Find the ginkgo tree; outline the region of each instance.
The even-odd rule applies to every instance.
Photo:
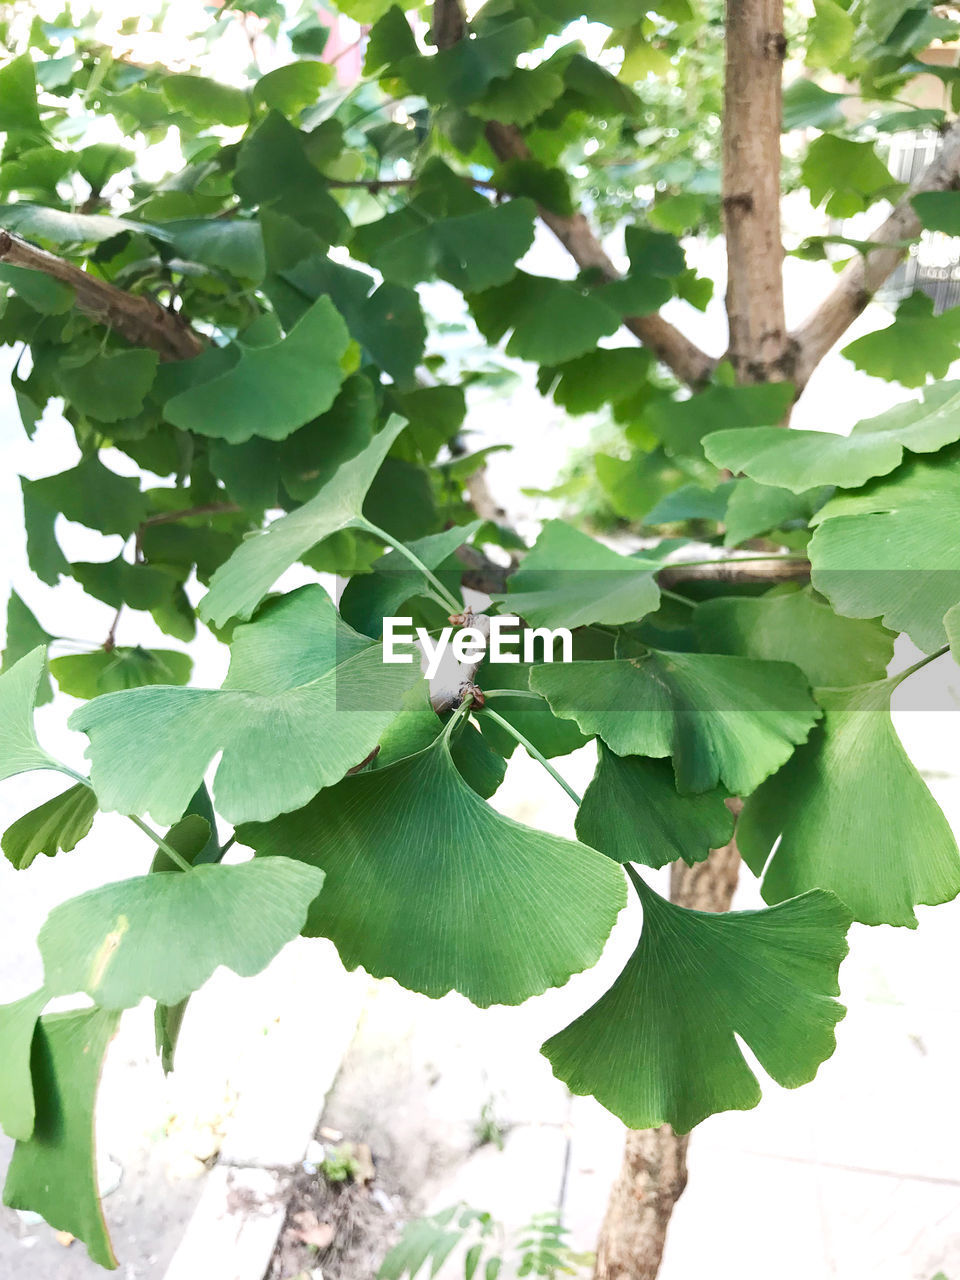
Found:
[[[713,1112],[756,1106],[761,1088],[736,1039],[779,1084],[803,1085],[834,1050],[839,966],[851,922],[916,926],[916,910],[960,893],[958,844],[891,725],[891,694],[927,664],[960,652],[960,383],[940,382],[960,350],[960,320],[915,289],[889,324],[842,347],[855,368],[923,392],[842,434],[784,428],[812,373],[924,233],[960,233],[960,133],[953,11],[915,0],[817,0],[812,15],[764,0],[665,0],[643,13],[621,0],[488,0],[474,10],[437,0],[430,13],[381,0],[342,0],[336,14],[256,0],[207,12],[205,28],[165,64],[152,60],[169,14],[133,16],[111,33],[98,15],[6,7],[0,70],[0,341],[15,350],[11,388],[28,437],[52,400],[74,430],[77,464],[21,483],[30,573],[49,588],[68,578],[113,617],[103,643],[63,654],[34,581],[14,584],[0,682],[0,778],[44,770],[61,788],[6,829],[1,848],[17,870],[95,842],[98,812],[123,813],[156,850],[151,870],[63,902],[40,930],[43,986],[0,1010],[0,1126],[17,1141],[3,1196],[83,1240],[97,1263],[116,1265],[98,1198],[92,1124],[100,1065],[123,1009],[154,1001],[159,1055],[170,1070],[188,997],[221,965],[253,975],[297,934],[333,939],[344,962],[434,998],[454,989],[479,1005],[518,1004],[596,963],[630,892],[643,908],[638,948],[608,993],[542,1046],[555,1074],[575,1092],[594,1095],[632,1129],[597,1254],[600,1277],[653,1277],[683,1175],[687,1131]],[[506,357],[567,415],[599,414],[615,447],[590,459],[591,481],[644,542],[640,553],[597,540],[575,501],[526,548],[482,482],[485,451],[469,452],[477,390],[502,386]],[[404,615],[429,630],[470,619],[468,587],[486,592],[487,612],[573,632],[572,662],[469,663],[451,688],[429,690],[416,665],[383,662],[384,618]],[[841,230],[789,245],[801,258],[830,257],[843,269],[815,311],[792,332],[783,319],[781,196],[804,192]],[[489,805],[519,744],[577,803],[576,840],[511,822]],[[728,348],[707,354],[661,312],[708,305],[714,283],[688,264],[683,238],[724,231]],[[80,702],[68,722],[88,738],[86,773],[57,759],[38,741],[32,713],[55,686]],[[231,649],[221,688],[194,688],[188,644],[201,626]],[[124,542],[120,554],[73,562],[61,542],[63,519]],[[933,157],[908,188],[887,167],[890,139],[923,136]],[[581,799],[553,761],[594,740],[597,772]],[[526,256],[542,225],[567,255],[557,274],[539,274]],[[768,907],[729,911],[741,852]],[[452,345],[429,283],[459,298],[465,318]],[[923,652],[906,670],[890,668],[898,633]],[[671,864],[671,901],[656,892],[644,872]],[[160,649],[141,641],[145,615],[171,640]],[[347,580],[336,605],[318,576]],[[75,1010],[45,1013],[51,999],[74,996]]]

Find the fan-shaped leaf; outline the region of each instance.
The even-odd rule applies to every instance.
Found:
[[[960,351],[960,308],[954,307],[935,315],[933,300],[919,289],[900,302],[893,324],[854,340],[841,350],[862,372],[913,387],[922,386],[929,376],[944,378]]]
[[[694,625],[704,651],[794,663],[814,686],[844,686],[882,678],[893,655],[893,635],[873,620],[863,621],[839,616],[810,588],[777,590],[758,598],[720,598],[701,603],[694,616]]]
[[[60,373],[60,383],[67,398],[79,412],[100,421],[110,423],[136,416],[141,410],[156,373],[158,358],[155,352],[137,349],[96,354],[81,364],[63,364]]]
[[[845,936],[851,917],[831,894],[815,891],[768,910],[714,914],[688,910],[668,902],[643,886],[643,932],[637,949],[612,988],[590,1009],[542,1046],[556,1074],[576,1094],[592,1094],[633,1129],[669,1123],[682,1134],[716,1111],[753,1108],[760,1101],[761,1090],[735,1039],[740,1035],[765,1069],[779,1084],[793,1088],[810,1081],[835,1047],[835,1026],[846,1010],[832,998],[838,994],[837,969],[847,951]]]
[[[16,592],[11,590],[7,608],[6,641],[0,664],[0,674],[7,671],[19,660],[37,647],[46,645],[53,637],[42,628],[30,609]],[[52,699],[53,693],[48,674],[44,673],[41,679],[36,699],[36,705],[43,705]]]
[[[525,17],[497,26],[489,35],[463,39],[453,46],[428,57],[417,55],[404,59],[392,68],[393,74],[401,76],[414,93],[421,94],[434,104],[462,106],[481,97],[492,81],[507,76],[514,68],[517,56],[529,46],[533,36],[533,23]]]
[[[478,326],[489,342],[496,342],[510,329],[512,334],[506,346],[507,353],[519,358],[552,365],[571,360],[594,348],[599,338],[615,333],[620,324],[620,314],[596,296],[568,282],[532,275],[518,271],[508,283],[470,297],[470,306]]]
[[[444,739],[427,749],[386,768],[351,778],[320,794],[305,808],[268,824],[243,827],[240,837],[262,854],[282,854],[307,860],[326,871],[324,894],[312,905],[305,933],[332,938],[349,969],[361,965],[376,977],[390,976],[406,986],[435,998],[454,988],[478,1005],[517,1004],[594,963],[625,899],[622,872],[612,861],[584,846],[527,828],[496,813],[460,778]]]
[[[778,902],[817,885],[837,894],[861,923],[916,926],[914,905],[948,902],[960,892],[960,855],[949,824],[903,749],[889,716],[890,698],[899,681],[895,678],[845,689],[819,689],[817,696],[824,709],[824,720],[790,762],[747,800],[737,831],[740,851],[755,874],[760,875],[779,836],[783,836],[766,870],[762,890],[765,901]]]
[[[37,938],[44,963],[45,987],[51,996],[87,992],[101,1008],[120,1009],[135,1006],[144,996],[172,1006],[203,985],[221,964],[246,977],[258,973],[303,927],[309,905],[323,887],[323,872],[287,857],[229,865],[196,865],[192,870],[155,873],[105,885],[65,902],[50,913]]]
[[[933,459],[912,459],[889,478],[876,481],[858,493],[838,495],[816,514],[819,525],[809,545],[813,586],[828,598],[838,613],[857,618],[881,616],[888,628],[906,632],[922,648],[929,652],[944,644],[943,614],[960,600],[960,540],[956,537],[960,518],[960,451],[954,448]]]
[[[545,523],[536,543],[508,582],[508,595],[493,598],[534,626],[573,628],[595,622],[615,624],[634,621],[657,609],[660,597],[654,574],[661,567],[657,562],[620,555],[559,519]]]
[[[598,735],[619,755],[672,756],[678,788],[683,792],[712,790],[721,780],[732,794],[747,794],[788,759],[797,743],[804,742],[819,713],[800,671],[790,664],[723,656],[650,650],[643,657],[535,666],[530,677],[531,688],[543,694],[557,714],[574,719],[584,732]]]
[[[11,824],[4,833],[0,844],[8,860],[19,870],[28,868],[40,853],[52,857],[61,851],[71,851],[90,831],[97,809],[96,796],[87,785],[78,784],[42,804]]]
[[[59,763],[41,747],[37,739],[33,722],[33,712],[37,693],[44,670],[45,649],[38,647],[17,662],[6,672],[0,675],[0,780],[24,772],[41,769],[59,769]]]
[[[710,387],[682,402],[669,400],[651,405],[648,415],[650,426],[670,452],[697,457],[702,456],[705,436],[723,424],[729,424],[749,435],[759,427],[776,428],[778,436],[784,433],[777,426],[788,411],[794,396],[794,387],[789,383],[768,383],[752,386]]]
[[[718,431],[705,437],[704,448],[707,457],[717,466],[744,473],[759,483],[786,488],[797,495],[818,485],[835,484],[856,488],[872,477],[894,470],[902,458],[902,448],[896,438],[888,433],[856,433],[846,437],[820,431],[803,431],[761,427]]]
[[[365,759],[398,711],[403,694],[421,675],[416,665],[385,665],[380,647],[344,624],[321,587],[307,586],[278,599],[256,622],[235,631],[229,673],[220,691],[156,686],[103,695],[75,711],[69,723],[90,735],[91,778],[102,808],[127,813],[150,813],[162,823],[175,822],[185,810],[215,753],[222,752],[214,787],[218,812],[231,821],[264,820],[300,805]]]
[[[340,466],[314,497],[292,513],[273,522],[262,534],[248,538],[214,574],[209,591],[200,604],[198,612],[207,621],[221,627],[232,617],[248,618],[282,572],[318,543],[332,534],[358,524],[365,496],[390,447],[406,424],[394,418],[373,438],[368,446]]]
[[[329,297],[318,298],[284,338],[270,346],[246,347],[235,366],[206,382],[197,383],[166,402],[164,413],[169,422],[185,430],[240,443],[256,436],[279,441],[331,407],[346,374],[341,362],[349,341],[347,328]]]
[[[101,694],[153,684],[187,684],[192,670],[192,661],[186,653],[168,650],[147,650],[138,646],[130,647],[117,646],[109,651],[100,650],[85,654],[73,654],[50,660],[50,670],[62,691],[77,698],[91,699]]]
[[[24,482],[29,485],[31,502],[41,505],[53,516],[61,512],[66,518],[106,534],[130,535],[148,515],[148,504],[137,479],[120,476],[103,465],[95,453],[86,457],[74,468],[33,481]]]
[[[960,384],[948,381],[926,389],[921,400],[897,405],[880,415],[858,422],[849,436],[837,436],[826,432],[769,430],[733,430],[716,432],[705,439],[706,454],[716,465],[744,473],[762,484],[781,486],[797,494],[815,486],[833,484],[855,489],[873,477],[889,473],[901,463],[904,449],[917,453],[935,452],[960,438]]]
[[[658,868],[681,858],[691,865],[704,860],[711,849],[725,845],[732,838],[734,818],[726,806],[722,789],[684,797],[678,794],[670,764],[665,760],[633,756],[619,757],[600,742],[597,770],[583,797],[576,819],[576,833],[584,842],[620,862],[634,862]]]
[[[831,494],[830,487],[819,487],[796,494],[787,489],[765,484],[759,484],[747,477],[734,481],[722,517],[725,525],[724,546],[736,546],[750,538],[794,524],[805,525],[813,513]]]
[[[37,1106],[34,1131],[30,1140],[16,1143],[4,1188],[4,1203],[13,1208],[39,1212],[52,1227],[69,1233],[84,1242],[93,1261],[112,1270],[117,1264],[103,1217],[98,1190],[94,1136],[94,1106],[103,1059],[119,1020],[115,1012],[95,1008],[76,1012],[52,1014],[40,1018],[34,1033],[31,1064]]]
[[[49,997],[42,989],[15,1002],[0,1006],[0,1053],[3,1063],[3,1070],[0,1074],[0,1126],[9,1137],[19,1141],[28,1141],[33,1134],[35,1117],[34,1089],[31,1068],[31,1053],[37,1019]]]

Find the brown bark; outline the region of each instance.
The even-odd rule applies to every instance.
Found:
[[[782,271],[783,252],[780,229],[780,154],[782,65],[786,47],[782,0],[728,0],[726,9],[725,74],[723,134],[723,213],[728,265],[726,304],[729,324],[729,358],[740,382],[782,381],[790,378],[783,296]]]
[[[658,573],[657,578],[660,585],[667,588],[686,582],[723,582],[733,585],[763,583],[771,586],[785,582],[807,582],[810,576],[810,562],[804,558],[790,559],[745,559],[739,562],[735,557],[713,563],[665,568]]]
[[[686,1154],[690,1135],[679,1135],[668,1124],[655,1129],[627,1132],[623,1161],[609,1200],[598,1243],[594,1280],[656,1280],[671,1216],[687,1182]],[[740,860],[735,840],[713,853],[706,861],[691,868],[679,862],[671,868],[671,899],[683,906],[700,910],[728,911],[736,885]]]
[[[960,186],[960,123],[955,123],[945,135],[939,153],[869,240],[883,246],[865,255],[858,255],[842,272],[834,289],[792,335],[792,345],[797,354],[794,379],[799,390],[803,388],[818,364],[867,305],[871,298],[906,255],[908,242],[919,236],[921,225],[911,203],[911,197],[921,192],[956,189]]]
[[[782,64],[785,51],[782,0],[727,0],[724,104],[723,209],[728,261],[727,309],[729,325],[729,358],[739,383],[788,380],[793,357],[784,317],[780,223],[780,145]],[[598,1244],[595,1280],[656,1280],[670,1219],[687,1180],[686,1157],[689,1138],[664,1125],[657,1129],[627,1132],[623,1161],[609,1201]],[[740,859],[735,840],[692,868],[677,862],[671,872],[671,899],[684,907],[710,911],[728,911],[736,887]],[[715,567],[716,576],[730,581],[729,574],[808,576],[808,564],[773,560]],[[697,577],[714,566],[690,566]],[[676,569],[672,581],[680,581],[685,570]]]
[[[154,350],[166,361],[192,358],[204,350],[205,342],[179,315],[166,309],[149,297],[130,294],[49,253],[6,231],[0,229],[0,261],[16,267],[40,272],[74,289],[78,309],[98,322],[111,328],[133,345]]]

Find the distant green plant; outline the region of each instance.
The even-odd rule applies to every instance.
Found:
[[[320,1166],[320,1170],[327,1182],[337,1184],[355,1179],[361,1167],[353,1154],[351,1145],[347,1144],[343,1146],[330,1149]]]
[[[565,1241],[568,1231],[555,1210],[535,1215],[521,1231],[519,1240],[511,1244],[504,1226],[489,1214],[459,1203],[433,1216],[413,1220],[406,1224],[402,1237],[386,1256],[378,1272],[378,1280],[412,1280],[429,1264],[429,1276],[434,1277],[457,1247],[467,1244],[462,1261],[465,1280],[482,1274],[484,1280],[512,1280],[527,1276],[554,1277],[578,1274],[593,1262],[593,1255],[573,1251]]]
[[[481,1106],[479,1115],[474,1127],[474,1139],[477,1146],[492,1144],[499,1150],[503,1151],[505,1130],[503,1126],[497,1117],[494,1098],[491,1094]]]

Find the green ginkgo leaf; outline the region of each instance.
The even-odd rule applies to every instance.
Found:
[[[471,113],[485,120],[495,120],[506,124],[527,125],[548,109],[564,91],[564,80],[546,64],[531,68],[518,67],[507,76],[494,79],[481,99],[471,105]]]
[[[725,525],[724,546],[736,546],[760,534],[790,526],[804,526],[813,513],[832,493],[831,487],[818,487],[796,494],[785,488],[755,482],[747,476],[732,482],[728,500],[720,517]]]
[[[841,352],[862,372],[910,387],[922,386],[930,375],[942,379],[946,376],[960,349],[960,308],[954,306],[935,315],[933,299],[920,289],[900,301],[893,323],[887,327],[865,335],[848,344]]]
[[[315,545],[338,531],[362,525],[361,511],[366,494],[389,449],[406,424],[401,419],[391,419],[363,450],[342,464],[315,496],[295,511],[275,521],[261,534],[247,538],[213,576],[209,592],[200,602],[198,613],[205,620],[222,627],[232,617],[249,618],[266,593],[281,574]]]
[[[773,429],[740,429],[715,432],[704,440],[706,454],[715,465],[746,474],[758,483],[783,487],[798,495],[813,487],[832,484],[855,489],[873,477],[887,474],[900,465],[905,449],[915,453],[936,452],[960,438],[960,383],[950,382],[927,388],[921,400],[900,404],[876,417],[860,421],[847,437],[826,432]]]
[[[432,56],[415,55],[402,60],[391,69],[393,74],[403,78],[412,92],[425,96],[430,103],[446,106],[462,106],[481,97],[493,80],[503,78],[513,71],[517,56],[528,47],[533,37],[533,24],[527,17],[494,27],[490,34],[461,40],[450,48],[439,51]]]
[[[262,229],[257,221],[240,219],[210,219],[196,218],[164,223],[160,229],[184,258],[207,266],[224,269],[239,277],[259,282],[264,278],[265,262]]]
[[[62,691],[75,697],[89,699],[104,693],[154,684],[187,684],[192,670],[192,660],[186,653],[169,650],[147,650],[137,646],[132,647],[116,646],[108,652],[102,649],[90,653],[65,655],[50,661],[50,670]]]
[[[303,927],[311,901],[322,891],[323,873],[305,863],[284,857],[235,865],[199,864],[190,870],[153,873],[105,885],[65,902],[51,911],[37,939],[44,963],[45,989],[51,996],[85,992],[102,1008],[119,1010],[137,1005],[145,996],[171,1006],[201,987],[221,964],[243,977],[258,974]]]
[[[553,519],[545,524],[536,542],[508,583],[508,595],[493,597],[512,613],[520,615],[531,626],[574,628],[596,622],[615,624],[635,621],[658,609],[660,597],[654,574],[661,567],[656,561],[635,559],[612,550],[563,521]]]
[[[823,431],[806,431],[759,427],[717,431],[704,438],[704,450],[709,460],[719,467],[745,474],[759,483],[778,486],[799,494],[814,487],[829,484],[857,487],[872,477],[892,471],[902,459],[902,447],[891,433],[838,435]]]
[[[117,1265],[105,1223],[98,1190],[94,1127],[94,1108],[103,1059],[118,1022],[117,1013],[95,1008],[40,1017],[33,1038],[31,1065],[36,1102],[36,1120],[31,1140],[17,1142],[9,1168],[2,1198],[12,1208],[40,1213],[52,1227],[83,1240],[93,1261],[111,1270]]]
[[[45,802],[11,824],[3,834],[0,844],[6,857],[19,871],[28,868],[40,853],[53,858],[60,851],[70,852],[89,833],[97,810],[97,798],[88,786],[79,783]]]
[[[839,994],[837,970],[848,949],[844,938],[851,920],[843,905],[827,892],[815,891],[771,909],[714,914],[690,910],[665,901],[638,880],[643,904],[643,930],[639,945],[615,984],[595,1005],[542,1046],[556,1074],[574,1094],[591,1094],[634,1130],[668,1123],[683,1134],[714,1112],[755,1107],[762,1097],[760,1087],[736,1040],[741,1037],[769,1076],[789,1089],[810,1081],[835,1048],[835,1026],[846,1010],[832,998]]]
[[[321,61],[304,59],[276,68],[260,78],[253,87],[254,100],[291,117],[302,108],[315,103],[323,86],[329,83],[336,72],[331,65]]]
[[[522,826],[498,814],[471,789],[457,771],[444,737],[425,750],[383,769],[357,775],[318,795],[307,807],[268,824],[244,826],[239,837],[262,854],[282,854],[320,865],[326,873],[324,893],[312,906],[304,933],[333,939],[347,968],[361,965],[375,977],[393,977],[404,986],[435,998],[456,989],[478,1005],[517,1004],[595,963],[626,897],[623,876],[617,864],[585,846]]]
[[[796,391],[790,383],[772,382],[763,384],[731,387],[723,386],[710,387],[684,401],[666,400],[651,405],[647,416],[650,427],[670,452],[696,457],[702,456],[704,437],[726,423],[744,432],[760,428],[776,428],[788,412]]]
[[[690,865],[705,860],[710,850],[727,844],[733,835],[734,817],[724,804],[725,794],[721,789],[684,797],[678,793],[669,761],[635,756],[620,757],[599,741],[597,770],[583,797],[576,819],[577,836],[585,843],[620,862],[634,862],[657,868],[681,858]]]
[[[33,712],[40,683],[44,673],[45,651],[42,645],[26,655],[0,676],[0,780],[28,771],[43,769],[59,769],[59,763],[40,746],[34,729]]]
[[[341,362],[350,340],[345,323],[328,297],[318,298],[283,338],[270,346],[246,347],[235,365],[217,376],[188,388],[166,402],[164,413],[168,421],[181,429],[239,444],[255,436],[279,441],[330,408],[347,373]]]
[[[224,124],[230,126],[247,125],[251,112],[247,95],[244,90],[196,75],[186,74],[173,74],[165,77],[161,85],[162,95],[172,109],[184,112],[202,125]]]
[[[31,1054],[36,1022],[49,997],[42,989],[14,1002],[0,1006],[0,1053],[3,1063],[3,1070],[0,1074],[0,1127],[9,1137],[18,1141],[28,1141],[34,1132],[35,1112],[34,1090],[31,1069]]]
[[[6,641],[0,664],[0,674],[7,671],[19,660],[37,647],[48,644],[53,637],[45,631],[29,608],[17,593],[11,590],[7,608],[6,631]],[[41,678],[35,705],[43,705],[52,699],[54,694],[46,671]]]
[[[475,321],[488,342],[495,343],[512,330],[505,349],[509,355],[543,364],[553,365],[569,361],[595,348],[599,338],[613,334],[620,326],[621,314],[597,295],[572,283],[517,271],[507,283],[471,296],[469,302]]]
[[[651,651],[633,658],[535,666],[530,675],[531,689],[544,695],[556,714],[574,719],[585,733],[599,735],[618,755],[671,756],[679,791],[708,792],[722,782],[732,794],[748,794],[787,760],[798,743],[805,741],[819,713],[801,672],[792,664],[709,654]]]
[[[105,466],[96,453],[85,456],[74,468],[33,481],[28,481],[31,503],[44,507],[53,516],[59,512],[66,518],[106,534],[130,535],[148,515],[148,503],[136,478],[118,475]]]
[[[0,71],[0,130],[15,134],[19,132],[29,135],[43,135],[43,128],[39,116],[35,67],[30,53],[24,53],[5,64]]]
[[[107,423],[133,417],[139,413],[156,374],[158,357],[155,352],[139,349],[96,354],[81,364],[63,364],[60,373],[60,381],[65,396],[80,413]]]
[[[406,209],[359,229],[356,247],[363,249],[364,256],[391,281],[408,286],[441,277],[462,290],[475,291],[502,285],[516,275],[516,261],[526,253],[533,241],[536,210],[532,200],[522,198],[494,207],[481,200],[476,209],[471,202],[465,210],[457,208],[442,216],[424,199],[413,204],[414,213]]]
[[[812,686],[844,686],[883,678],[892,657],[894,636],[875,621],[840,617],[811,588],[779,588],[758,598],[722,597],[701,604],[694,615],[694,626],[703,651],[790,662],[800,668]]]
[[[158,685],[100,696],[75,711],[69,723],[90,736],[91,779],[102,809],[151,814],[165,825],[176,821],[187,807],[215,754],[223,752],[214,783],[217,811],[230,821],[264,820],[302,805],[366,758],[398,711],[404,693],[421,675],[416,665],[384,665],[380,646],[343,623],[322,587],[307,586],[277,599],[256,622],[235,630],[229,672],[220,691]]]
[[[931,459],[910,459],[890,477],[876,481],[856,493],[836,495],[815,517],[819,525],[808,546],[813,586],[827,597],[837,612],[853,618],[881,617],[888,628],[905,632],[928,653],[945,643],[943,615],[960,600],[960,540],[956,537],[960,515],[960,450],[953,448]]]
[[[960,855],[949,824],[902,747],[890,717],[890,698],[900,679],[892,679],[845,689],[820,689],[817,694],[825,719],[791,761],[747,800],[738,825],[738,843],[745,860],[757,876],[764,872],[763,899],[775,903],[815,886],[829,889],[846,903],[857,921],[916,927],[915,905],[948,902],[960,892]],[[767,866],[778,837],[782,838]]]
[[[944,626],[951,652],[955,660],[960,664],[960,604],[952,607],[944,617]]]

